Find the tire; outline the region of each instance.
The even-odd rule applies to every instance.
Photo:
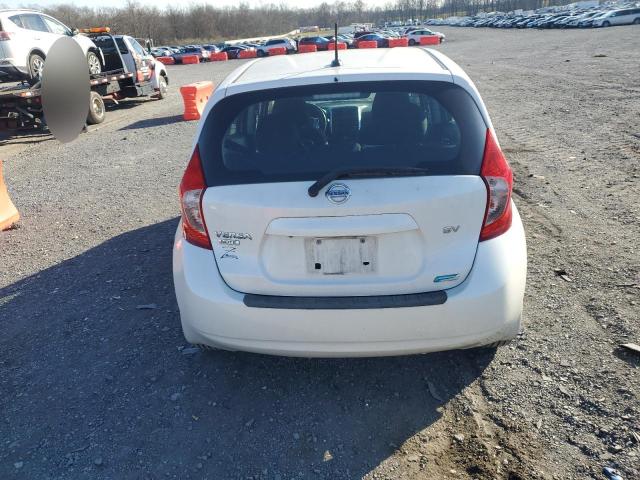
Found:
[[[638,25],[640,25],[640,17],[639,17],[635,19],[634,18],[633,24]]]
[[[267,56],[266,52],[265,52],[262,50],[258,50],[257,52],[257,56],[261,58],[265,57]]]
[[[416,41],[414,39],[410,39],[408,43],[410,47],[411,46],[415,46],[416,45]]]
[[[159,88],[157,98],[160,100],[166,98],[167,94],[168,87],[166,78],[164,75],[160,75],[159,80]]]
[[[102,96],[96,92],[92,91],[90,93],[89,108],[87,118],[87,124],[93,125],[102,123],[104,121],[106,113],[105,106]]]
[[[93,75],[101,73],[102,69],[101,63],[99,58],[95,52],[87,52],[87,62],[89,69],[89,73]]]
[[[44,56],[38,53],[34,53],[29,56],[28,70],[30,79],[40,79],[42,75],[43,70],[45,61]]]
[[[603,22],[602,26],[605,27],[609,27],[611,26],[610,22],[606,21],[604,22]]]

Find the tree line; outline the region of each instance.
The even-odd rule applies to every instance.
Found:
[[[115,33],[125,33],[138,38],[153,38],[156,44],[169,43],[180,43],[197,40],[211,42],[229,39],[280,34],[305,26],[328,27],[337,21],[339,25],[364,22],[377,23],[454,16],[473,15],[479,12],[510,11],[517,9],[531,10],[545,6],[571,3],[565,0],[393,0],[382,6],[369,6],[364,0],[326,2],[314,7],[306,8],[292,7],[282,4],[272,4],[253,7],[244,3],[229,7],[217,7],[207,3],[176,4],[162,8],[133,0],[129,0],[121,7],[96,6],[92,7],[61,4],[41,9],[46,13],[73,27],[109,25]]]

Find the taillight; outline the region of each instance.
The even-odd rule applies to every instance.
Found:
[[[513,175],[508,163],[496,141],[491,130],[487,129],[484,153],[481,171],[481,175],[487,187],[487,205],[482,229],[480,235],[480,241],[491,239],[503,234],[510,228],[512,221],[511,194],[513,183]]]
[[[206,184],[200,158],[198,146],[196,146],[182,179],[180,184],[179,191],[182,215],[182,222],[184,238],[190,243],[199,247],[208,249],[212,249],[210,240],[202,213],[202,197],[206,189]]]
[[[4,31],[0,31],[0,41],[6,41],[11,40],[11,37],[12,33]]]

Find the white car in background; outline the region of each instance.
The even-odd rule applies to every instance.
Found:
[[[429,49],[400,49],[343,50],[340,66],[332,66],[333,52],[253,60],[237,68],[216,88],[203,113],[191,156],[179,188],[182,217],[175,236],[173,259],[174,284],[185,338],[191,343],[233,350],[296,356],[366,356],[397,355],[501,344],[518,336],[526,278],[526,248],[524,230],[512,196],[513,175],[497,141],[488,112],[476,88],[465,72],[445,55]]]
[[[79,34],[52,17],[34,10],[24,9],[1,9],[0,14],[0,81],[7,80],[21,80],[27,78],[35,79],[41,76],[48,51],[56,40],[63,36],[70,36],[75,39],[82,49],[87,59],[89,71],[93,74],[101,72],[102,66],[100,52],[89,38]]]
[[[439,43],[444,42],[445,38],[444,34],[440,32],[435,32],[425,28],[420,28],[422,29],[413,30],[405,36],[409,39],[408,41],[410,46],[420,45],[420,38],[426,36],[437,36],[439,39]]]
[[[613,10],[593,19],[592,27],[604,27],[635,24],[640,24],[640,7],[635,8],[630,8]]]
[[[294,41],[288,38],[281,38],[279,39],[272,39],[268,40],[265,44],[257,49],[257,55],[260,57],[264,57],[269,55],[271,49],[276,48],[285,48],[288,53],[296,53],[296,45]]]

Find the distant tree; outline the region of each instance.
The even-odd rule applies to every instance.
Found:
[[[372,7],[364,0],[340,0],[326,1],[314,7],[290,7],[284,4],[265,3],[252,8],[247,2],[230,7],[216,7],[208,3],[198,2],[185,4],[177,1],[168,4],[164,9],[136,0],[127,0],[122,7],[107,7],[101,6],[89,7],[63,3],[42,9],[47,13],[57,18],[72,27],[109,26],[117,33],[124,33],[140,38],[153,38],[157,44],[199,41],[206,42],[269,35],[284,34],[302,26],[331,27],[336,20],[341,26],[359,22],[382,23],[388,21],[403,21],[455,15],[473,15],[481,11],[508,11],[519,8],[528,9],[540,8],[545,1],[553,5],[568,4],[571,0],[390,0],[383,6]]]

